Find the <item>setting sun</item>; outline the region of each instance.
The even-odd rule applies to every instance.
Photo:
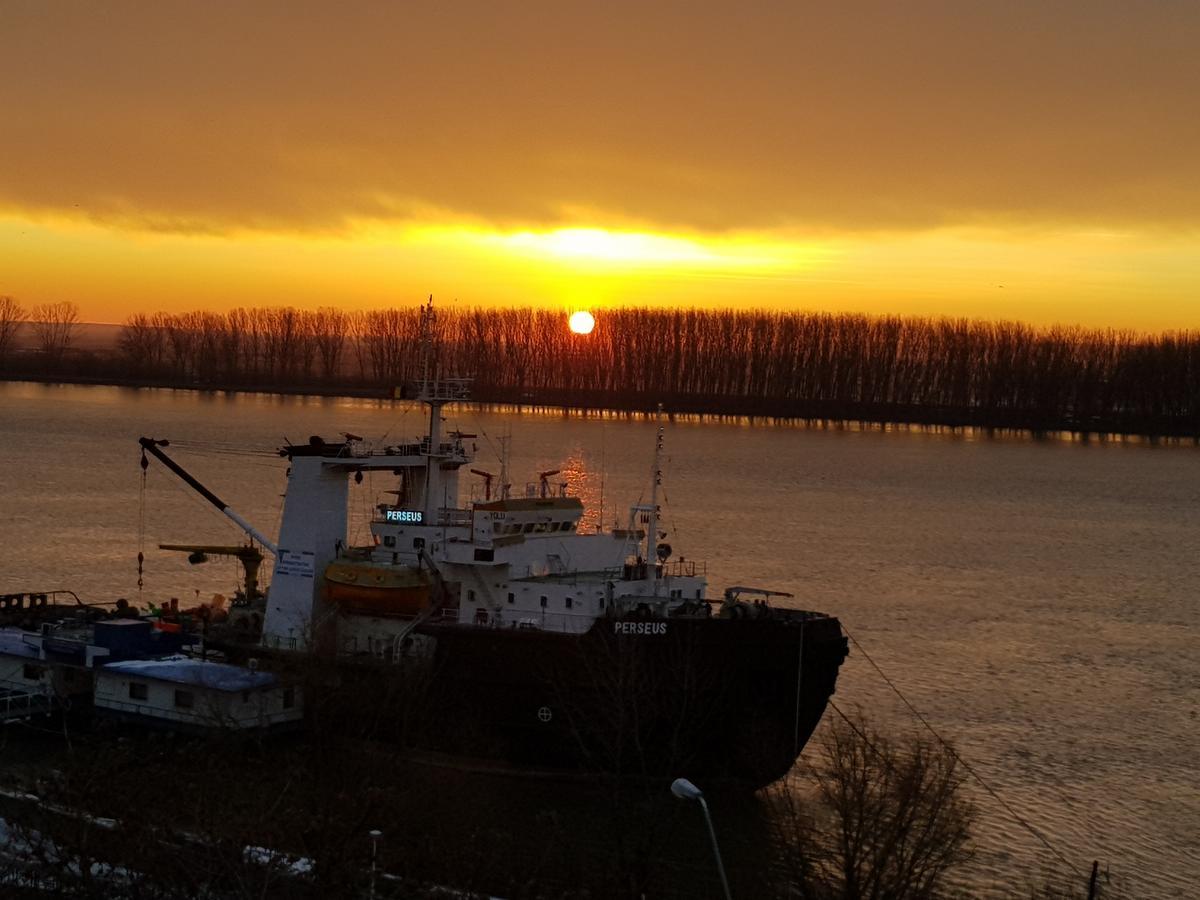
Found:
[[[595,320],[593,316],[589,311],[581,310],[572,314],[569,319],[569,327],[572,332],[578,334],[587,334],[591,333],[595,325]]]

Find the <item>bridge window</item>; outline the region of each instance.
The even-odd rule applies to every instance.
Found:
[[[148,699],[148,690],[147,685],[143,683],[131,682],[128,688],[129,698],[135,700],[141,700],[143,701]]]
[[[533,532],[535,528],[535,523],[527,523],[524,527],[524,533],[528,534]]]
[[[383,542],[384,546],[389,547],[395,547],[395,535],[385,535],[383,538]]]
[[[563,522],[562,530],[567,531],[574,531],[577,524],[573,521]]]
[[[179,708],[190,709],[194,707],[194,695],[191,691],[181,690],[174,691],[174,705]]]
[[[42,673],[41,667],[31,664],[25,664],[23,668],[23,678],[28,681],[39,681],[41,677]]]

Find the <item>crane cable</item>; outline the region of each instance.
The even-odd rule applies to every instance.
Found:
[[[933,727],[929,722],[904,695],[843,624],[842,630],[857,649],[914,716],[934,737],[943,748],[1011,815],[1013,819],[1036,838],[1056,857],[1078,875],[1082,877],[1083,872],[1052,844],[1044,834],[1018,813],[1016,809],[1001,796]],[[841,710],[835,706],[835,711],[862,736]]]
[[[144,448],[142,448],[140,461],[141,473],[139,496],[138,550],[137,557],[137,587],[140,595],[144,585],[143,574],[145,529],[145,514],[147,479],[147,472],[149,465]]]

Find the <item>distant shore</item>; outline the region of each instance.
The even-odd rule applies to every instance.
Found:
[[[560,313],[541,309],[455,309],[435,314],[419,307],[351,312],[270,307],[214,312],[136,314],[123,326],[23,324],[0,352],[0,378],[84,384],[377,399],[411,398],[427,371],[471,379],[470,400],[481,405],[640,414],[662,407],[672,415],[788,422],[860,422],[878,425],[1200,439],[1200,332],[1139,333],[1077,328],[1037,328],[1020,323],[790,311],[618,308],[607,310],[589,335],[571,333]]]
[[[1005,432],[1021,432],[1036,435],[1063,434],[1155,438],[1200,442],[1200,430],[1195,423],[1175,417],[1134,417],[1082,423],[1067,417],[1039,417],[1020,410],[996,416],[995,411],[914,405],[850,403],[695,395],[641,396],[608,391],[537,389],[539,390],[493,389],[474,391],[465,403],[479,407],[629,415],[651,415],[661,406],[665,415],[718,420],[741,419],[764,422],[793,423],[857,423],[874,426],[907,426]],[[310,383],[259,384],[77,375],[68,377],[31,374],[0,374],[0,381],[241,394],[258,394],[397,401],[397,391],[367,385]]]

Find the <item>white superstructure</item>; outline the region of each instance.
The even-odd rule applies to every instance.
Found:
[[[312,438],[310,444],[285,448],[291,463],[275,566],[263,628],[263,642],[270,647],[307,649],[322,641],[323,625],[336,617],[338,650],[399,656],[417,637],[410,634],[414,618],[485,628],[528,628],[570,633],[584,633],[601,617],[665,618],[673,611],[706,612],[704,566],[688,560],[669,560],[670,548],[659,544],[657,494],[661,476],[662,428],[658,433],[652,472],[652,503],[631,508],[628,528],[580,534],[583,503],[545,473],[518,498],[502,485],[499,499],[461,504],[458,473],[473,460],[465,434],[441,432],[443,406],[466,397],[465,381],[425,380],[418,397],[430,409],[428,434],[416,441],[368,451],[356,437],[334,445]],[[419,572],[434,586],[432,607],[408,614],[340,615],[325,602],[334,570],[342,587],[365,595]],[[377,505],[371,525],[372,545],[357,548],[346,546],[349,481],[371,471],[395,474],[394,502]]]

